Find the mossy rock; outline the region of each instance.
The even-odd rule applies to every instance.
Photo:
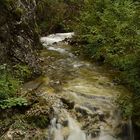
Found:
[[[13,123],[14,121],[11,119],[6,119],[4,120],[0,120],[0,136],[6,132]]]
[[[50,121],[49,117],[50,113],[50,109],[49,107],[45,105],[46,106],[41,106],[41,104],[37,103],[38,104],[33,105],[31,109],[27,111],[26,116],[27,117],[25,117],[28,123],[36,127],[38,127],[44,129],[42,128],[47,128],[47,125],[48,127]]]
[[[47,128],[48,124],[49,126],[49,121],[48,117],[44,115],[39,115],[41,116],[34,116],[30,117],[27,119],[28,123],[29,123],[36,126],[37,127],[44,129]]]

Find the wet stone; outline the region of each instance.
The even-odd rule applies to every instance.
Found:
[[[73,109],[75,104],[75,102],[73,101],[71,101],[67,99],[63,98],[61,98],[61,101],[68,106],[68,109]]]

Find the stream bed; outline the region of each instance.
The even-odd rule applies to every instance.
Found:
[[[59,33],[55,34],[40,38],[41,42],[45,48],[41,53],[42,61],[42,66],[45,74],[43,78],[45,83],[39,88],[47,94],[40,95],[46,98],[56,96],[58,100],[52,105],[53,114],[51,118],[50,124],[46,132],[47,140],[133,140],[131,120],[126,120],[128,121],[122,119],[121,112],[115,102],[118,95],[123,94],[129,94],[128,90],[122,86],[115,84],[113,81],[110,72],[102,68],[85,60],[81,60],[78,56],[75,56],[71,50],[71,46],[68,45],[64,40],[67,38],[71,38],[75,33]]]

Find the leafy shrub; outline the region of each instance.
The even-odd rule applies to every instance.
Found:
[[[8,70],[7,65],[1,65],[0,68],[0,100],[2,100],[6,99],[10,97],[13,97],[14,95],[17,91],[20,85],[20,84],[19,80],[15,79],[12,75]]]
[[[0,108],[3,109],[9,108],[17,106],[26,106],[27,104],[27,100],[21,97],[16,97],[16,94],[20,86],[20,81],[16,78],[13,77],[12,74],[11,70],[9,69],[8,65],[5,64],[0,66]],[[26,70],[22,70],[22,74],[24,75],[25,71]]]
[[[30,79],[30,77],[32,73],[28,66],[26,65],[22,65],[18,64],[13,67],[14,71],[15,74],[18,79],[21,79],[21,81],[27,80],[29,77]]]
[[[76,33],[82,38],[80,39],[85,39],[87,43],[87,48],[86,48],[93,58],[97,59],[101,56],[104,56],[107,63],[111,58],[111,60],[116,59],[117,56],[124,56],[128,51],[128,54],[132,52],[132,49],[134,54],[134,49],[138,49],[139,47],[139,40],[138,29],[139,28],[134,25],[139,21],[134,21],[134,19],[136,12],[136,8],[135,4],[130,1],[125,0],[121,1],[115,0],[114,1],[108,0],[103,1],[101,0],[88,0],[88,3],[86,4],[84,12],[81,14],[81,18],[79,24],[76,29]]]
[[[13,98],[9,98],[5,100],[0,101],[0,108],[4,109],[18,106],[27,106],[28,104],[27,100],[25,98],[19,97],[15,97]]]
[[[41,116],[35,116],[31,118],[28,118],[28,122],[29,121],[36,125],[37,127],[42,128],[46,128],[48,126],[49,122],[48,117],[43,115],[39,115]]]
[[[117,103],[121,109],[122,113],[123,116],[128,118],[132,116],[133,112],[133,106],[132,97],[129,95],[120,95],[117,100]]]
[[[49,34],[50,33],[58,32],[71,31],[72,29],[73,24],[75,24],[76,18],[79,14],[80,9],[83,2],[82,0],[72,1],[74,0],[66,0],[68,1],[62,0],[44,0],[40,2],[38,2],[36,10],[37,15],[38,19],[38,24],[41,30],[41,33]]]

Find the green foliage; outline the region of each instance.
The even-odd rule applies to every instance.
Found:
[[[139,48],[139,43],[138,29],[139,28],[134,25],[139,21],[134,21],[134,17],[136,13],[135,11],[136,7],[131,1],[126,0],[120,1],[116,0],[112,2],[111,0],[104,0],[106,1],[99,0],[91,1],[89,0],[89,2],[86,6],[85,11],[82,13],[80,21],[81,21],[76,30],[77,34],[83,39],[87,41],[88,45],[87,46],[88,52],[91,53],[92,57],[99,59],[101,55],[102,56],[105,57],[105,61],[108,62],[111,58],[111,62],[118,57],[122,56],[128,52],[128,55],[133,50]]]
[[[13,13],[14,17],[16,20],[20,20],[21,16],[24,12],[25,11],[21,8],[17,7],[17,9],[16,7],[14,11],[13,9]]]
[[[13,78],[12,74],[10,74],[9,69],[8,71],[7,65],[1,65],[0,68],[0,100],[6,99],[10,97],[13,97],[20,85],[20,83],[17,79]]]
[[[31,123],[40,128],[44,128],[43,129],[47,127],[49,123],[48,117],[45,115],[38,115],[40,116],[36,116],[28,117],[27,121]]]
[[[18,65],[16,65],[13,67],[14,71],[15,74],[18,79],[22,79],[20,80],[23,81],[29,78],[30,78],[30,77],[32,73],[29,67],[26,65],[16,64]]]
[[[27,106],[28,104],[27,100],[25,98],[19,97],[15,97],[13,98],[9,98],[5,100],[0,101],[0,108],[4,109],[13,107],[22,106]]]
[[[0,108],[3,109],[9,108],[17,106],[26,106],[27,104],[27,100],[21,97],[16,97],[16,94],[20,86],[20,81],[16,78],[15,78],[11,75],[13,74],[8,66],[8,65],[5,64],[0,66]],[[23,74],[27,72],[26,69],[22,69],[22,73],[20,74]]]
[[[133,110],[133,114],[137,116],[139,119],[139,123],[140,123],[140,118],[139,118],[140,114],[139,107],[140,109],[140,96],[139,95],[135,95],[137,96],[134,96],[133,101],[133,107],[136,109]],[[139,126],[140,126],[140,125],[139,125]]]
[[[133,112],[133,104],[132,97],[129,95],[120,95],[117,100],[117,104],[119,104],[120,109],[121,107],[122,115],[127,118],[128,118],[132,116]]]
[[[41,32],[46,34],[47,33],[57,32],[70,31],[72,30],[72,25],[75,23],[76,19],[77,15],[78,17],[79,10],[82,4],[82,1],[80,0],[76,1],[68,0],[67,1],[63,0],[44,0],[42,1],[37,3],[36,13],[37,13],[38,20],[38,24],[41,30]]]
[[[52,31],[52,30],[56,30],[54,29],[58,27],[56,26],[60,26],[60,25],[63,21],[62,22],[63,15],[65,11],[65,6],[63,2],[56,0],[50,1],[52,0],[43,0],[42,2],[38,3],[37,8],[37,17],[39,18],[38,21],[39,26],[42,32],[48,32],[48,33]]]

